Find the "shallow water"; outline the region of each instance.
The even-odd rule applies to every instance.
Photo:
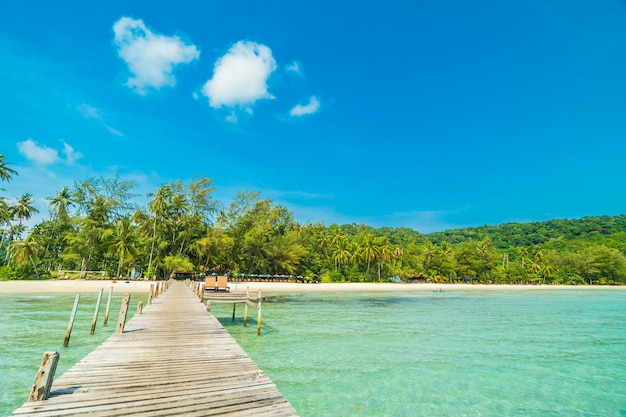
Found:
[[[246,351],[275,383],[302,416],[626,416],[626,291],[559,291],[449,291],[445,293],[372,293],[298,294],[273,297],[263,305],[263,335],[258,339],[254,319],[245,330],[240,318],[231,323],[232,307],[224,306],[212,309]],[[251,317],[256,317],[256,311],[251,309]]]
[[[108,293],[105,288],[99,312],[97,325],[94,335],[90,333],[97,298],[97,294],[82,294],[76,316],[68,347],[62,347],[76,294],[50,294],[26,295],[0,294],[0,387],[0,416],[7,416],[26,401],[44,352],[49,351],[57,351],[60,355],[56,375],[59,376],[110,336],[115,329],[123,295],[114,294],[112,298],[108,324],[103,326]],[[137,301],[142,300],[145,306],[147,296],[142,294],[132,294],[128,316],[129,320],[136,309]]]
[[[248,328],[242,326],[242,307],[238,307],[236,322],[231,322],[232,304],[214,304],[212,310],[247,352],[276,384],[302,417],[323,416],[626,416],[626,291],[607,290],[581,291],[467,291],[392,293],[316,293],[275,295],[263,304],[263,336],[256,337],[256,310],[250,309]],[[121,296],[115,296],[106,332],[102,325],[105,301],[100,311],[98,329],[95,335],[89,335],[96,295],[83,296],[69,348],[63,348],[62,343],[75,295],[0,296],[0,415],[6,415],[25,402],[44,350],[58,350],[61,355],[57,376],[70,367],[108,337],[115,327]],[[130,304],[135,306],[138,299],[134,294]]]

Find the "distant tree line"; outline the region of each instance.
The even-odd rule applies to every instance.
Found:
[[[582,218],[578,220],[552,220],[545,222],[457,229],[425,235],[408,228],[375,228],[365,225],[298,224],[288,209],[249,191],[239,192],[227,205],[215,200],[212,179],[199,176],[187,182],[175,181],[161,186],[148,195],[145,207],[136,204],[135,184],[116,175],[110,178],[89,178],[61,188],[55,196],[49,196],[50,216],[36,225],[26,234],[24,223],[36,213],[30,193],[12,201],[0,195],[0,279],[24,279],[57,277],[60,271],[79,271],[77,276],[85,276],[90,271],[106,271],[108,277],[128,277],[133,271],[144,277],[167,277],[173,271],[228,274],[293,275],[328,282],[381,282],[393,277],[414,281],[546,284],[626,284],[626,215]],[[8,182],[17,173],[8,166],[0,153],[0,181]]]

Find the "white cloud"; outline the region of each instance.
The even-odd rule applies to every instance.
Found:
[[[75,107],[83,116],[83,117],[91,119],[102,120],[103,118],[101,113],[98,109],[87,104],[84,103],[79,105]]]
[[[65,142],[63,142],[64,147],[63,152],[66,155],[67,161],[69,165],[73,165],[76,161],[84,156],[81,152],[76,152],[73,147],[68,144]]]
[[[309,101],[310,102],[305,105],[298,104],[291,109],[290,114],[292,116],[298,117],[300,116],[312,114],[316,113],[320,107],[320,102],[318,98],[312,95]]]
[[[64,162],[68,165],[74,165],[77,160],[83,157],[82,153],[77,151],[69,144],[62,140],[63,148],[61,152],[65,155],[65,159],[61,158],[58,150],[49,147],[45,145],[40,145],[33,139],[30,138],[17,144],[19,152],[29,160],[41,166],[51,165],[60,162]]]
[[[111,126],[105,122],[102,112],[98,109],[86,103],[83,103],[75,107],[85,119],[93,119],[99,121],[112,135],[121,137],[124,136],[119,130]]]
[[[286,68],[288,72],[292,72],[301,75],[302,71],[300,63],[296,61],[294,61]]]
[[[236,124],[238,121],[238,117],[234,110],[226,117],[226,121],[230,123]]]
[[[204,84],[201,91],[209,100],[210,106],[215,108],[226,107],[249,106],[261,99],[270,99],[274,98],[268,91],[267,80],[277,66],[270,47],[253,42],[239,41],[224,55],[217,60],[214,66],[213,77]]]
[[[56,163],[60,160],[57,150],[50,148],[45,145],[41,146],[31,138],[16,144],[20,153],[28,159],[40,165],[48,165]]]
[[[121,137],[124,136],[120,131],[105,123],[104,125],[106,128],[112,135]]]
[[[114,41],[118,49],[118,54],[126,63],[133,77],[129,78],[126,84],[140,94],[146,94],[150,88],[158,89],[164,86],[174,86],[176,82],[173,72],[175,66],[184,63],[189,63],[199,57],[200,52],[195,45],[186,43],[177,36],[167,36],[154,33],[146,27],[143,21],[126,17],[122,17],[112,26],[115,34]]]

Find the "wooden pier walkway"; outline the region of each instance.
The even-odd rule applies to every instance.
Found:
[[[166,292],[143,309],[143,313],[135,315],[126,325],[124,333],[113,335],[60,377],[54,381],[49,400],[25,403],[11,415],[57,416],[80,415],[109,416],[277,416],[297,416],[296,412],[281,394],[275,385],[247,355],[217,320],[182,282],[175,282]]]

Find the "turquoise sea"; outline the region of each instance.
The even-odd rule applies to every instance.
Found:
[[[90,332],[98,294],[82,294],[76,316],[68,347],[62,347],[76,294],[46,294],[28,295],[0,294],[0,387],[0,416],[7,416],[26,401],[45,351],[56,351],[61,354],[55,375],[59,376],[105,340],[115,331],[123,295],[113,293],[107,327],[103,325],[108,295],[108,287],[105,287],[99,312],[97,326],[93,336]],[[132,294],[127,318],[130,319],[136,311],[138,301],[147,302],[147,294]]]
[[[276,384],[302,417],[333,416],[626,416],[626,290],[479,291],[352,293],[311,293],[272,295],[263,305],[263,335],[256,337],[256,310],[251,309],[248,327],[243,329],[241,307],[232,323],[232,305],[213,305],[212,310],[247,352]],[[81,330],[79,317],[68,349],[61,347],[74,296],[0,296],[0,384],[0,415],[8,414],[25,400],[43,352],[47,350],[61,350],[59,373],[68,368],[108,336],[101,326],[95,336],[88,335],[95,300],[85,303]],[[115,316],[106,331],[113,331],[118,309]]]

